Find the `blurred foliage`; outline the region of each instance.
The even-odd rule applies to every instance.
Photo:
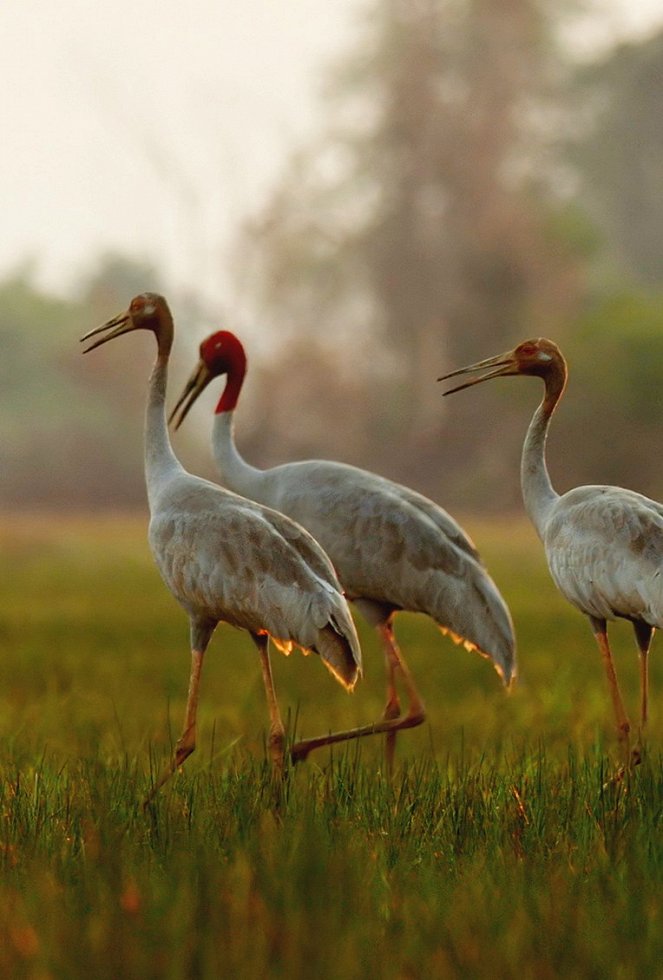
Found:
[[[534,383],[501,382],[445,401],[434,378],[451,368],[496,353],[528,336],[547,335],[559,343],[570,361],[570,387],[552,426],[550,466],[560,489],[578,482],[617,482],[661,496],[663,466],[647,448],[660,432],[661,408],[656,385],[662,320],[663,126],[659,110],[663,71],[663,34],[615,49],[599,62],[579,67],[565,59],[557,40],[568,6],[547,0],[473,0],[459,5],[448,0],[370,2],[356,34],[356,46],[328,77],[324,138],[297,151],[265,206],[245,227],[234,253],[234,275],[247,302],[242,310],[211,315],[190,296],[168,294],[178,322],[171,395],[194,358],[194,343],[211,329],[256,323],[246,343],[250,367],[238,419],[239,449],[258,467],[304,457],[332,457],[374,469],[426,492],[450,508],[500,510],[520,507],[518,458],[527,421],[539,394]],[[0,282],[0,340],[4,354],[0,375],[0,499],[5,505],[142,503],[142,404],[154,348],[147,337],[110,345],[99,355],[81,359],[76,338],[124,307],[135,292],[162,288],[156,269],[120,256],[102,256],[72,298],[53,297],[36,287],[29,264]],[[212,476],[206,441],[210,419],[202,410],[174,443],[188,468]]]
[[[659,977],[663,959],[661,697],[652,696],[646,761],[622,780],[612,780],[619,757],[599,654],[587,623],[554,589],[538,542],[526,519],[470,522],[470,529],[510,603],[519,637],[521,681],[507,697],[489,663],[443,637],[425,617],[399,614],[395,627],[429,710],[425,726],[399,734],[395,779],[385,779],[381,739],[314,754],[277,787],[271,784],[267,748],[268,717],[256,651],[247,634],[221,624],[210,648],[202,680],[197,751],[145,814],[140,803],[171,750],[184,710],[189,663],[187,618],[160,582],[146,543],[144,518],[58,516],[0,521],[0,627],[5,642],[0,667],[0,975],[9,978],[217,978],[305,980],[439,978]],[[366,674],[352,697],[341,691],[315,656],[272,656],[282,714],[305,735],[379,718],[384,696],[383,656],[375,632],[359,622]],[[614,653],[626,702],[636,714],[639,666],[629,623],[612,627]],[[655,653],[651,660],[651,694],[663,686],[663,659]]]
[[[61,299],[44,293],[32,284],[31,269],[20,269],[0,284],[1,336],[3,348],[2,385],[0,391],[1,491],[4,504],[36,505],[47,501],[57,505],[78,505],[94,501],[104,505],[116,491],[134,500],[138,499],[134,468],[125,464],[127,425],[140,431],[141,419],[135,373],[136,360],[111,360],[111,367],[90,360],[83,365],[77,338],[125,306],[137,279],[155,278],[153,271],[139,268],[124,259],[112,258],[100,264],[99,271],[84,284],[79,298]],[[122,403],[128,411],[119,418],[112,405],[118,400],[118,377],[122,378]]]
[[[663,361],[663,294],[625,289],[619,292],[599,298],[575,322],[564,347],[570,364],[568,393],[556,420],[554,453],[563,457],[565,469],[564,479],[568,484],[600,482],[623,484],[660,499],[663,485],[663,469],[657,453],[651,450],[658,444],[663,426],[663,403],[659,391]]]
[[[586,261],[596,243],[581,209],[560,198],[553,186],[549,160],[554,137],[542,122],[558,111],[556,80],[560,62],[553,38],[560,6],[523,0],[479,0],[461,5],[435,0],[414,4],[369,4],[355,50],[329,79],[331,125],[327,139],[297,155],[266,208],[248,228],[242,260],[260,269],[255,288],[256,315],[274,325],[282,336],[298,338],[272,366],[272,387],[283,372],[299,381],[286,408],[265,418],[263,460],[274,446],[284,445],[286,459],[307,454],[314,427],[319,455],[329,455],[377,469],[453,504],[506,506],[514,501],[515,470],[503,468],[488,444],[485,420],[501,410],[500,394],[491,389],[448,410],[434,379],[448,367],[496,352],[531,333],[560,333],[582,305]],[[328,370],[311,371],[316,349],[319,364],[331,365],[335,375],[355,373],[360,400],[347,400],[333,416],[310,420],[310,407],[328,384]],[[301,439],[297,419],[306,413],[307,436]],[[306,343],[307,360],[298,358]]]
[[[106,506],[120,502],[127,507],[144,501],[142,466],[142,435],[146,380],[155,354],[151,338],[134,339],[129,357],[125,341],[110,345],[101,356],[81,357],[80,336],[122,310],[136,293],[161,287],[155,269],[121,256],[102,257],[82,283],[78,296],[64,299],[47,294],[33,283],[33,270],[28,266],[18,269],[0,284],[0,339],[3,355],[0,373],[0,499],[5,506],[37,506],[47,504],[61,507]],[[179,304],[186,325],[195,315],[184,299]]]
[[[638,43],[620,44],[603,59],[581,70],[575,78],[574,105],[577,124],[569,152],[580,182],[579,195],[604,239],[605,254],[613,275],[627,276],[649,288],[662,286],[663,274],[663,114],[663,31]]]
[[[519,449],[536,396],[533,385],[498,384],[443,402],[434,378],[448,368],[494,354],[527,336],[548,335],[560,344],[571,362],[571,384],[552,431],[550,461],[561,483],[615,481],[660,494],[663,469],[653,453],[642,458],[661,418],[654,380],[662,306],[660,254],[663,165],[659,88],[663,77],[663,35],[618,49],[599,63],[578,67],[567,60],[557,42],[568,5],[490,0],[459,5],[437,0],[412,4],[369,4],[356,50],[329,80],[330,116],[335,120],[325,141],[296,156],[268,206],[247,231],[247,248],[260,267],[256,293],[259,315],[296,340],[272,364],[272,382],[263,380],[263,390],[279,390],[278,377],[298,378],[285,407],[265,416],[260,459],[289,458],[315,453],[356,462],[412,484],[452,507],[501,509],[519,506]],[[329,369],[343,382],[345,398],[327,415]],[[297,419],[306,415],[305,438]]]

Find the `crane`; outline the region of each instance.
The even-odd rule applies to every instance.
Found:
[[[149,381],[145,435],[145,473],[150,516],[148,537],[152,552],[165,584],[190,617],[191,671],[182,732],[168,767],[154,787],[146,803],[195,749],[199,685],[204,655],[216,626],[221,620],[248,631],[258,648],[270,719],[269,748],[276,772],[283,769],[285,732],[275,693],[268,647],[269,636],[284,653],[295,647],[315,651],[338,682],[349,691],[353,689],[361,671],[361,653],[352,617],[329,559],[311,536],[289,518],[186,472],[171,449],[165,410],[168,364],[174,333],[173,319],[165,298],[148,292],[132,298],[129,309],[82,337],[83,342],[100,334],[84,353],[130,331],[142,329],[154,332],[158,353]]]
[[[200,345],[200,359],[171,415],[178,428],[202,391],[215,377],[226,376],[226,382],[216,409],[213,430],[213,452],[224,486],[287,514],[311,532],[330,556],[346,594],[380,635],[387,667],[387,699],[382,721],[344,733],[334,733],[292,748],[293,759],[303,758],[312,748],[359,735],[386,730],[386,764],[392,772],[396,732],[423,723],[425,707],[394,635],[393,616],[401,609],[430,615],[445,634],[490,659],[507,686],[516,675],[515,637],[508,608],[482,564],[476,549],[459,525],[439,506],[414,491],[368,471],[338,462],[319,460],[297,461],[262,470],[249,465],[240,455],[234,440],[234,415],[246,372],[247,360],[242,343],[231,331],[216,331]],[[398,674],[408,699],[408,710],[403,716],[396,681]]]
[[[588,617],[602,657],[612,701],[618,736],[628,758],[630,725],[618,683],[607,632],[607,622],[622,618],[632,622],[639,654],[640,672],[640,734],[644,733],[648,711],[648,657],[655,627],[663,627],[663,505],[640,494],[620,487],[597,485],[579,486],[561,495],[553,489],[547,469],[545,447],[550,421],[567,383],[567,364],[559,347],[545,337],[522,342],[514,349],[448,373],[438,380],[479,372],[478,376],[445,392],[445,396],[495,377],[517,375],[540,377],[544,383],[544,395],[531,420],[523,446],[521,464],[521,484],[525,508],[543,544],[552,579],[564,597]],[[636,746],[631,760],[638,763],[641,752]]]

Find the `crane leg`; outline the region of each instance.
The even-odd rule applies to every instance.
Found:
[[[267,634],[252,634],[253,639],[259,651],[262,671],[270,719],[269,749],[276,774],[282,775],[284,770],[284,758],[285,730],[280,713],[275,690],[268,647],[269,638]]]
[[[388,677],[387,700],[383,717],[386,720],[399,718],[401,709],[399,696],[396,687],[396,675],[400,673],[408,698],[408,712],[405,718],[412,717],[419,718],[418,724],[423,722],[425,715],[425,709],[409,670],[396,641],[392,621],[380,624],[377,628],[384,646]],[[385,742],[385,751],[387,774],[392,777],[397,732],[398,728],[387,732]]]
[[[639,652],[640,674],[640,691],[641,695],[640,714],[640,728],[639,735],[641,740],[645,731],[648,715],[648,658],[654,632],[654,628],[641,621],[633,621],[633,625]],[[634,754],[637,753],[637,761],[640,761],[640,749],[634,749]]]
[[[385,657],[387,673],[387,699],[383,714],[383,720],[392,720],[400,717],[401,711],[401,706],[396,683],[396,675],[398,664],[389,647],[385,645]],[[385,737],[385,756],[387,773],[390,779],[393,772],[393,764],[397,733],[393,731],[388,731]]]
[[[618,737],[628,756],[630,726],[619,687],[608,639],[606,620],[590,617],[592,628],[600,650],[602,657],[611,695],[616,722]]]
[[[196,743],[196,717],[199,698],[199,686],[204,654],[204,650],[192,649],[192,661],[188,692],[183,729],[170,762],[151,790],[143,804],[144,809],[152,801],[158,791],[194,751]]]
[[[419,726],[425,719],[425,708],[414,683],[408,668],[397,646],[390,623],[380,623],[378,628],[384,644],[388,668],[388,698],[383,719],[375,723],[344,731],[302,740],[296,743],[291,750],[292,762],[304,761],[311,751],[320,747],[371,735],[383,733],[393,737],[398,731]],[[388,713],[396,705],[400,713],[400,704],[395,686],[396,672],[400,672],[409,702],[406,716],[387,717]],[[392,740],[391,748],[387,743],[387,769],[390,774],[393,763],[393,750],[394,744]]]
[[[401,711],[401,706],[396,683],[396,675],[399,665],[398,660],[394,657],[391,649],[389,645],[385,643],[385,662],[387,677],[387,699],[383,714],[384,720],[390,720],[400,717]]]

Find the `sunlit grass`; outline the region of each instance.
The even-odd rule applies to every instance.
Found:
[[[524,521],[465,521],[511,607],[519,638],[520,684],[506,696],[490,663],[455,646],[422,617],[401,616],[398,635],[430,712],[427,724],[398,738],[398,770],[392,784],[385,780],[380,740],[313,755],[279,788],[273,784],[264,746],[267,717],[256,651],[248,638],[226,626],[218,629],[204,668],[198,751],[145,815],[140,805],[179,732],[188,676],[187,620],[158,579],[145,542],[146,520],[142,517],[13,519],[0,526],[0,816],[0,976],[182,977],[659,976],[663,959],[661,809],[661,652],[653,644],[649,752],[642,767],[614,782],[618,757],[600,659],[587,623],[554,592],[535,535]],[[384,695],[383,667],[376,638],[359,622],[367,676],[352,697],[342,692],[315,657],[273,655],[282,712],[301,735],[365,722],[380,716]],[[620,680],[635,722],[638,684],[637,656],[627,623],[612,628]]]

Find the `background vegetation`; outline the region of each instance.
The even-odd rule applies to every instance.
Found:
[[[654,693],[648,756],[631,777],[613,782],[618,762],[601,662],[588,626],[553,590],[532,533],[524,523],[469,523],[513,610],[520,642],[521,684],[507,697],[488,662],[455,646],[421,617],[401,616],[397,630],[430,712],[425,727],[400,735],[393,784],[384,778],[381,745],[376,739],[337,754],[318,753],[294,771],[280,792],[272,786],[265,748],[267,715],[256,655],[247,637],[222,626],[211,646],[203,677],[198,751],[145,815],[140,806],[180,727],[188,675],[187,620],[163,587],[146,548],[143,519],[114,517],[0,524],[0,623],[3,639],[0,710],[0,972],[7,977],[263,977],[660,976],[663,850],[661,828],[661,701]],[[352,697],[346,696],[314,658],[273,656],[281,709],[304,734],[378,717],[384,696],[381,656],[374,636],[360,624],[368,675]],[[628,626],[614,628],[616,658],[630,712],[637,713],[637,658]],[[652,656],[652,691],[660,693],[663,678],[658,646]]]
[[[571,383],[550,438],[551,470],[559,489],[581,482],[614,481],[662,498],[661,423],[663,196],[663,34],[615,48],[590,61],[574,58],[564,38],[567,5],[529,0],[371,0],[349,57],[329,74],[325,139],[299,149],[267,202],[237,240],[232,273],[247,304],[213,316],[190,295],[174,294],[155,267],[121,256],[93,256],[75,294],[55,297],[39,287],[28,263],[0,282],[0,634],[4,646],[0,666],[0,974],[15,977],[186,977],[661,976],[661,657],[654,646],[649,749],[642,767],[620,780],[604,679],[590,630],[553,589],[537,541],[519,513],[518,458],[526,422],[538,396],[534,384],[506,382],[444,402],[433,380],[445,370],[542,333],[560,342],[571,364]],[[199,751],[144,815],[140,804],[179,730],[188,674],[187,623],[157,578],[145,542],[141,415],[153,344],[111,345],[95,358],[81,358],[76,339],[147,288],[165,291],[177,317],[173,390],[189,372],[198,340],[220,326],[237,330],[247,343],[250,369],[238,427],[242,450],[258,466],[311,455],[353,461],[422,489],[464,520],[513,611],[520,649],[520,685],[506,697],[490,665],[445,641],[427,620],[403,615],[397,630],[430,712],[427,725],[400,737],[395,781],[385,780],[379,742],[312,758],[275,789],[266,760],[264,696],[251,642],[228,628],[218,630],[203,672]],[[353,698],[346,697],[313,658],[274,658],[282,709],[298,734],[363,723],[382,713],[383,670],[374,635],[360,625],[368,675]],[[175,445],[190,470],[212,476],[207,444],[213,392]],[[629,627],[617,624],[613,642],[626,700],[636,716],[637,661]]]
[[[639,448],[654,445],[663,420],[656,373],[663,353],[661,104],[663,81],[663,34],[604,51],[591,62],[574,57],[568,42],[566,5],[528,0],[423,0],[365,4],[353,51],[329,73],[326,100],[320,104],[328,132],[318,144],[299,148],[266,204],[251,218],[237,242],[230,273],[246,303],[214,317],[190,296],[174,295],[151,266],[114,255],[94,258],[75,295],[57,298],[39,291],[26,264],[0,283],[0,339],[3,351],[0,392],[0,501],[8,505],[133,505],[143,500],[140,444],[144,385],[153,350],[118,346],[94,361],[80,358],[76,342],[79,334],[118,311],[136,291],[157,287],[169,294],[178,325],[174,385],[188,374],[198,340],[222,325],[239,331],[248,346],[250,369],[238,427],[242,449],[258,466],[304,456],[326,456],[359,463],[414,485],[450,507],[498,512],[519,508],[517,459],[527,419],[538,395],[533,384],[502,383],[443,403],[435,378],[451,367],[495,353],[530,335],[549,335],[561,344],[571,363],[570,387],[552,436],[551,457],[559,485],[613,480],[659,497],[663,479],[661,456]],[[210,474],[206,445],[213,392],[176,443],[189,466]]]

